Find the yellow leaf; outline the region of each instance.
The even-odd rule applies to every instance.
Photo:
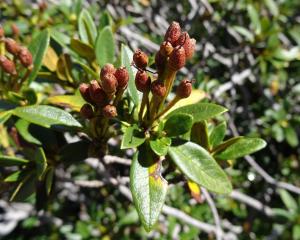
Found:
[[[199,185],[194,182],[190,180],[188,180],[188,186],[191,192],[192,197],[198,202],[202,202],[201,197],[201,190],[199,186]]]
[[[50,96],[47,100],[47,103],[60,106],[62,107],[66,107],[71,109],[74,111],[79,112],[83,104],[85,104],[85,102],[80,95],[59,95],[51,97]]]
[[[47,67],[49,70],[53,72],[56,71],[58,59],[58,57],[56,53],[52,47],[51,49],[50,45],[47,49],[46,53],[43,59],[43,65]]]

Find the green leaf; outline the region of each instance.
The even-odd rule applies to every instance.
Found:
[[[250,18],[252,25],[253,28],[255,32],[255,34],[259,35],[261,32],[262,26],[261,28],[260,18],[258,13],[256,9],[253,5],[249,4],[248,3],[247,8],[248,14]]]
[[[23,178],[24,176],[23,172],[21,171],[16,171],[14,172],[8,176],[4,179],[4,182],[16,182]]]
[[[210,154],[206,150],[200,146],[194,143],[190,142],[186,142],[179,145],[169,147],[169,154],[171,158],[175,163],[180,170],[191,180],[204,187],[211,191],[222,194],[229,194],[232,190],[232,186],[228,178],[225,173]]]
[[[122,139],[121,148],[122,149],[132,148],[137,147],[143,143],[145,142],[145,136],[143,132],[141,131],[140,130],[137,125],[133,125],[127,128]]]
[[[23,165],[28,163],[29,162],[28,160],[16,157],[6,156],[0,156],[0,166],[6,166],[4,167],[8,166]]]
[[[284,132],[285,132],[286,139],[289,145],[293,147],[297,147],[299,143],[298,137],[296,132],[295,129],[290,126],[286,127],[288,128],[284,128]]]
[[[243,27],[239,26],[233,26],[232,28],[241,35],[245,37],[246,39],[247,40],[252,43],[254,42],[254,35],[247,29]]]
[[[30,123],[27,121],[23,119],[19,119],[16,123],[15,125],[19,133],[27,142],[39,145],[41,145],[41,142],[33,136],[32,135],[29,131],[29,127]]]
[[[33,69],[28,79],[28,82],[31,83],[36,77],[42,65],[43,59],[48,47],[50,38],[50,35],[48,30],[44,30],[31,41],[28,48],[32,55],[33,59]]]
[[[92,46],[81,41],[77,39],[72,38],[71,41],[70,47],[80,56],[86,59],[90,62],[91,62],[96,58],[94,50]]]
[[[234,143],[229,146],[223,151],[215,155],[216,158],[223,160],[234,159],[245,156],[260,150],[266,146],[266,142],[262,139],[258,138],[252,138],[240,137]]]
[[[181,135],[187,132],[191,129],[193,122],[193,118],[191,115],[183,113],[179,113],[173,115],[168,118],[164,126],[164,131],[168,134],[166,135],[170,137],[174,137],[180,135]]]
[[[11,116],[12,115],[12,111],[8,110],[10,111],[5,111],[0,113],[0,125],[5,123]]]
[[[34,193],[36,188],[36,178],[34,173],[32,172],[30,173],[28,173],[28,174],[18,185],[15,190],[10,199],[10,201],[24,201]]]
[[[225,136],[226,132],[226,127],[227,129],[226,123],[225,121],[213,128],[213,129],[209,136],[210,144],[213,148],[218,145],[222,142]]]
[[[32,105],[30,106],[18,107],[13,110],[13,114],[27,121],[44,127],[49,128],[53,126],[62,126],[60,125],[71,127],[81,127],[81,125],[77,120],[72,117],[72,115],[65,111],[51,106],[43,105]]]
[[[124,66],[125,66],[129,73],[128,91],[129,95],[133,102],[135,106],[138,106],[139,102],[139,97],[138,92],[135,85],[135,70],[132,69],[131,62],[133,57],[133,53],[127,46],[123,45],[121,47],[121,65]]]
[[[210,119],[211,118],[221,114],[227,111],[227,109],[221,106],[215,104],[209,103],[195,103],[197,104],[192,104],[181,107],[176,109],[167,115],[166,118],[168,118],[172,116],[173,115],[180,113],[189,114],[193,116],[193,122],[197,122]]]
[[[290,49],[278,48],[277,47],[273,53],[272,53],[274,58],[278,60],[285,61],[291,61],[297,59],[299,59],[300,55],[299,47],[294,47]]]
[[[42,180],[43,177],[47,168],[47,160],[44,152],[42,148],[40,147],[36,149],[34,155],[34,159],[36,163],[36,173],[39,180]]]
[[[278,191],[281,199],[288,210],[293,213],[296,213],[298,209],[298,206],[296,201],[292,196],[292,195],[287,192],[287,191],[283,189],[279,189]]]
[[[162,178],[160,171],[161,163],[159,162],[155,162],[150,151],[146,149],[142,149],[134,155],[130,171],[130,186],[133,198],[133,201],[136,208],[141,221],[146,231],[150,231],[154,226],[158,218],[165,201],[168,185],[165,179]]]
[[[88,44],[94,45],[96,37],[97,30],[93,20],[91,16],[87,10],[85,9],[83,9],[80,14],[78,20],[78,24],[79,34],[82,41]]]
[[[196,143],[201,146],[205,149],[209,149],[209,142],[207,125],[206,121],[202,121],[194,124],[191,131],[191,141]]]
[[[171,145],[171,139],[167,137],[161,137],[163,138],[158,138],[154,140],[150,140],[150,146],[154,153],[158,155],[159,156],[163,156],[167,155],[169,146]]]
[[[101,15],[99,22],[99,31],[100,31],[107,26],[111,26],[112,28],[113,22],[113,21],[110,15],[107,11],[104,11]]]
[[[54,174],[55,168],[53,167],[49,167],[46,173],[45,179],[46,191],[49,196],[52,187]]]
[[[273,0],[264,0],[266,5],[273,16],[276,16],[274,17],[278,16],[279,12],[279,10],[277,6],[277,3]]]
[[[101,31],[97,37],[95,47],[95,51],[96,57],[98,64],[102,67],[107,63],[113,63],[114,61],[115,47],[114,37],[110,26],[107,26]]]

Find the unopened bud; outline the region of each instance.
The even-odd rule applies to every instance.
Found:
[[[85,104],[81,107],[80,112],[81,116],[87,119],[90,119],[94,117],[94,112],[92,106],[89,104]]]
[[[116,70],[115,69],[115,68],[112,64],[108,63],[104,65],[101,69],[100,76],[101,81],[102,79],[104,76],[104,75],[109,74],[114,74]]]
[[[16,69],[14,62],[10,60],[3,56],[0,56],[0,65],[5,73],[12,74],[10,75],[15,75],[17,74]]]
[[[32,55],[27,48],[23,47],[21,48],[20,49],[20,50],[18,54],[18,57],[21,63],[24,67],[28,67],[32,66],[33,61],[32,56]]]
[[[115,74],[114,74],[116,78],[118,83],[118,87],[119,89],[123,89],[126,88],[129,80],[129,74],[126,68],[125,67],[121,67],[116,70]]]
[[[166,95],[166,89],[165,85],[161,82],[157,80],[155,81],[151,84],[151,91],[154,96],[163,97]]]
[[[159,50],[162,55],[166,57],[170,55],[173,50],[173,48],[172,44],[168,41],[165,41],[161,44],[160,49],[161,50]]]
[[[81,85],[80,83],[79,90],[79,91],[81,95],[85,101],[90,103],[92,102],[89,91],[89,84],[83,83]]]
[[[158,51],[155,56],[155,62],[156,68],[158,73],[160,73],[164,70],[166,63],[166,57],[162,55],[160,51]]]
[[[90,82],[89,89],[89,94],[91,98],[93,103],[95,103],[99,105],[104,103],[105,99],[105,93],[102,89],[97,80],[93,80]]]
[[[19,51],[20,51],[20,47],[14,39],[8,38],[6,39],[5,40],[5,46],[7,51],[15,56],[18,55]]]
[[[170,25],[166,32],[164,40],[165,39],[166,41],[170,41],[173,46],[175,46],[176,42],[180,36],[181,34],[181,28],[178,22],[174,22],[174,20]]]
[[[110,95],[116,91],[118,84],[116,77],[113,74],[109,73],[107,74],[106,74],[102,77],[101,82],[102,90],[103,88],[104,92]]]
[[[189,40],[184,46],[186,58],[187,59],[193,58],[192,57],[195,51],[196,42],[197,41],[193,38]]]
[[[11,26],[11,29],[14,37],[18,37],[20,33],[20,31],[17,25],[13,23]]]
[[[181,45],[179,46],[184,46],[185,43],[190,40],[189,34],[186,32],[182,32],[180,36],[176,42],[176,46]]]
[[[169,58],[168,67],[174,71],[178,71],[180,69],[184,66],[186,61],[185,52],[184,48],[182,46],[179,46],[175,47]]]
[[[145,92],[149,91],[150,89],[151,80],[148,76],[146,72],[147,71],[142,70],[138,70],[135,77],[135,82],[137,90],[144,93]]]
[[[148,64],[148,56],[143,52],[139,49],[137,50],[136,50],[133,56],[133,60],[135,64],[138,68],[144,69]]]
[[[39,3],[38,6],[40,11],[43,12],[47,9],[48,5],[47,7],[47,2],[45,1],[43,1]]]
[[[183,79],[185,80],[182,80],[176,90],[176,95],[180,98],[185,98],[189,97],[192,91],[192,82],[189,80],[187,79]]]
[[[117,116],[117,111],[115,106],[111,105],[107,105],[102,109],[103,111],[103,115],[108,118],[112,118]]]

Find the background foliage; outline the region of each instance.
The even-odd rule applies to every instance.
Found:
[[[178,21],[197,41],[197,54],[180,73],[195,80],[194,87],[205,92],[205,101],[218,103],[228,108],[229,112],[225,116],[229,130],[225,138],[238,135],[264,138],[269,145],[252,157],[235,159],[227,170],[235,190],[228,196],[213,195],[213,202],[217,208],[220,224],[228,239],[300,239],[300,200],[299,155],[300,91],[299,70],[300,50],[299,0],[230,1],[146,1],[53,1],[48,1],[48,7],[42,11],[35,2],[15,1],[0,2],[0,20],[9,35],[12,22],[20,29],[23,44],[31,44],[33,51],[42,53],[42,47],[34,50],[35,45],[32,39],[48,38],[53,51],[47,51],[53,62],[42,62],[42,72],[30,86],[35,89],[43,88],[42,94],[50,96],[54,93],[73,93],[78,85],[93,73],[89,64],[95,58],[100,66],[114,57],[114,51],[126,51],[125,47],[121,48],[121,42],[125,42],[133,49],[139,47],[151,55],[158,48],[169,22]],[[16,219],[7,219],[7,222],[18,224],[4,239],[117,239],[203,239],[215,237],[197,225],[191,225],[184,219],[164,210],[154,231],[148,234],[140,226],[137,214],[131,202],[116,185],[110,184],[95,188],[81,185],[86,180],[101,179],[101,166],[94,169],[92,164],[77,162],[74,157],[70,165],[56,170],[56,186],[46,210],[36,211],[31,206],[41,204],[33,198],[29,199],[27,207],[16,205],[6,205],[11,189],[3,182],[0,187],[2,215],[6,216],[9,211],[20,212]],[[166,204],[182,211],[196,219],[214,226],[217,222],[205,192],[201,192],[200,199],[193,198],[186,189],[191,189],[183,182],[170,186]],[[30,139],[36,141],[48,142],[47,151],[54,155],[61,150],[67,160],[70,153],[62,140],[57,133],[44,131],[40,139]],[[116,163],[109,165],[111,171],[122,176],[128,176],[128,166]],[[7,144],[4,137],[5,131],[0,127],[1,151],[8,146],[16,148],[11,138]],[[118,155],[127,158],[131,157],[130,150],[123,155],[115,147],[117,139],[110,142],[110,148]],[[83,103],[70,98],[68,107],[76,111]],[[60,99],[49,97],[47,104],[59,105]],[[70,39],[79,35],[83,40],[83,44]],[[106,26],[112,26],[113,33],[105,34]],[[0,168],[1,177],[7,175],[7,169]],[[85,32],[85,24],[96,31]],[[89,46],[94,44],[97,50],[95,54]],[[111,44],[113,34],[117,45]],[[105,55],[96,55],[101,51],[106,51]],[[104,37],[107,46],[101,45]],[[71,61],[76,68],[69,67]],[[96,36],[97,31],[105,33]],[[61,70],[55,66],[65,66]]]

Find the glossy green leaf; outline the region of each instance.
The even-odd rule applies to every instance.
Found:
[[[173,115],[168,118],[164,126],[164,130],[167,134],[167,136],[172,137],[178,136],[187,132],[191,129],[193,122],[193,118],[191,115],[183,113],[179,113]]]
[[[219,105],[214,104],[210,103],[195,103],[197,104],[192,104],[181,107],[176,109],[167,115],[166,118],[168,118],[172,116],[173,115],[180,113],[189,114],[193,116],[193,122],[197,122],[210,119],[211,118],[221,114],[227,111],[227,109]]]
[[[227,126],[226,127],[226,122],[223,122],[214,127],[209,136],[210,144],[212,148],[213,148],[218,145],[222,142],[226,134],[226,130]]]
[[[33,81],[36,77],[42,65],[44,56],[45,55],[49,44],[50,36],[49,32],[48,30],[44,30],[32,40],[28,47],[30,52],[31,52],[33,59],[33,69],[28,79],[28,81],[29,83]]]
[[[77,120],[72,117],[72,115],[65,111],[51,106],[43,105],[33,105],[29,106],[19,107],[13,110],[13,114],[29,122],[48,128],[57,126],[80,127],[81,127],[81,125]]]
[[[47,161],[43,148],[40,147],[36,149],[34,154],[34,158],[36,165],[36,173],[39,180],[41,180],[43,177],[47,168]]]
[[[83,9],[80,14],[78,20],[78,24],[79,34],[82,41],[89,44],[94,45],[97,33],[97,30],[93,20],[89,12],[85,9]]]
[[[232,191],[232,186],[228,178],[225,173],[210,154],[205,149],[198,145],[194,143],[190,142],[186,142],[170,147],[169,150],[169,154],[171,158],[177,166],[189,179],[206,188],[211,191],[222,194],[228,194]]]
[[[158,218],[165,201],[168,185],[165,179],[162,178],[160,171],[161,163],[153,161],[152,155],[148,150],[142,149],[135,154],[132,163],[130,171],[130,186],[133,198],[133,201],[136,208],[141,221],[146,231],[150,231],[154,226]]]
[[[95,47],[95,51],[96,57],[98,64],[102,67],[107,63],[113,63],[114,61],[115,47],[114,37],[110,26],[107,26],[101,31],[97,37]]]
[[[99,22],[99,31],[100,31],[107,26],[111,26],[112,28],[113,22],[113,21],[110,15],[107,11],[104,11],[101,15]]]
[[[171,138],[165,137],[161,137],[163,138],[158,138],[154,140],[150,140],[150,146],[154,153],[158,155],[159,156],[163,156],[167,155],[168,149],[171,144]]]
[[[0,166],[8,166],[23,165],[27,164],[29,162],[28,160],[16,157],[6,156],[0,156]]]
[[[264,0],[265,3],[269,10],[273,16],[278,16],[279,12],[279,10],[277,4],[274,0]]]
[[[80,56],[86,59],[90,62],[91,62],[96,58],[94,50],[92,46],[81,41],[77,39],[72,38],[71,41],[70,47]]]
[[[206,121],[202,121],[195,123],[192,128],[191,133],[191,141],[196,143],[201,146],[205,149],[209,149],[209,143],[208,130]]]
[[[139,97],[138,92],[135,85],[135,71],[131,65],[132,60],[133,56],[133,52],[127,47],[128,46],[122,45],[121,50],[121,66],[125,66],[129,73],[128,91],[129,95],[133,102],[135,106],[138,106],[139,102]]]
[[[229,146],[223,151],[215,155],[215,157],[222,160],[233,159],[234,159],[245,156],[260,150],[266,146],[266,142],[262,139],[258,138],[252,138],[240,137],[234,143]]]
[[[140,131],[137,125],[134,125],[127,128],[122,139],[121,148],[122,149],[132,148],[137,147],[143,143],[145,142],[145,137],[144,133]]]
[[[16,123],[15,125],[19,133],[27,142],[39,145],[41,145],[41,142],[33,136],[32,135],[29,131],[29,127],[30,123],[27,121],[23,119],[19,119]]]
[[[247,29],[243,27],[239,26],[233,26],[232,28],[241,35],[245,37],[246,39],[247,40],[251,42],[251,43],[254,42],[254,35]]]
[[[273,53],[272,53],[274,58],[278,60],[285,61],[291,61],[300,58],[300,52],[299,47],[294,47],[290,49],[278,48],[277,47]]]

